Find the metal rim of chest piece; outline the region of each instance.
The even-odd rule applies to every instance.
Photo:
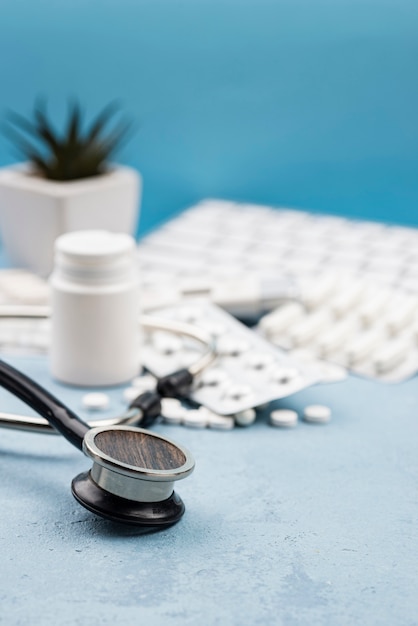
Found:
[[[144,429],[128,426],[96,427],[88,431],[83,442],[83,452],[93,460],[93,469],[76,477],[72,483],[72,492],[77,501],[89,510],[107,519],[144,526],[166,526],[177,522],[184,513],[184,503],[174,491],[174,482],[187,477],[193,471],[195,463],[192,455],[186,448],[163,436],[152,433]]]

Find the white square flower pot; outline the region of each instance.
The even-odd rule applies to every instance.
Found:
[[[141,188],[141,178],[138,172],[132,168],[115,166],[110,172],[100,176],[66,182],[59,182],[47,180],[30,173],[27,165],[23,164],[0,169],[0,229],[2,242],[7,256],[11,264],[16,267],[23,267],[44,276],[48,275],[52,269],[54,240],[60,235],[66,232],[78,230],[97,229],[134,234],[138,219]]]

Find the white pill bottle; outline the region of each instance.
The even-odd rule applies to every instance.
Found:
[[[135,241],[130,235],[93,230],[67,233],[56,239],[54,267],[50,280],[51,291],[52,325],[50,364],[52,376],[62,382],[79,386],[105,386],[121,384],[128,381],[138,374],[140,365],[139,296],[139,281],[138,268],[135,259]]]

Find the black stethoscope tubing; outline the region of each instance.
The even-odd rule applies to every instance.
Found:
[[[92,428],[52,394],[27,376],[4,361],[0,360],[0,384],[42,416],[73,445],[93,460],[93,468],[80,474],[72,480],[72,492],[77,501],[91,512],[110,520],[145,527],[166,527],[179,521],[185,510],[184,504],[173,488],[174,482],[187,476],[194,470],[194,459],[186,449],[159,435],[152,435],[149,431],[133,426],[117,426]],[[159,381],[156,392],[144,392],[132,403],[142,411],[141,425],[148,427],[161,412],[161,396],[173,390],[176,382],[180,381],[179,390],[184,389],[184,381],[192,381],[189,371],[182,370]],[[144,456],[139,452],[144,447]]]
[[[92,428],[92,424],[85,422],[54,395],[23,373],[0,359],[0,385],[24,402],[42,417],[40,423],[33,418],[0,414],[0,425],[31,430],[35,423],[45,432],[48,427],[60,433],[73,445],[93,460],[92,469],[77,476],[72,482],[72,492],[78,503],[94,513],[109,520],[146,527],[166,527],[179,521],[185,510],[184,504],[173,488],[174,482],[188,476],[194,469],[194,457],[183,447],[159,435],[152,435],[146,430],[161,413],[161,398],[166,397],[188,397],[192,387],[194,377],[216,358],[215,342],[199,330],[186,324],[143,317],[140,323],[149,328],[161,329],[191,336],[206,345],[206,351],[192,366],[157,379],[156,390],[142,393],[134,400],[126,413],[119,418]],[[10,315],[10,309],[5,317],[46,317],[45,311],[39,314]],[[120,425],[121,420],[131,424],[135,420],[135,425]],[[145,456],[140,454],[143,447]],[[138,452],[139,466],[136,461]]]
[[[54,396],[28,377],[3,362],[0,368],[0,385],[18,397],[43,417],[33,417],[0,412],[0,427],[49,434],[61,433],[80,450],[83,437],[87,429],[97,426],[109,426],[125,424],[138,424],[143,417],[143,410],[137,406],[132,406],[120,416],[113,418],[84,422]],[[165,330],[176,334],[189,336],[204,345],[206,349],[198,359],[184,371],[188,373],[192,379],[201,372],[216,359],[216,344],[214,338],[208,333],[189,324],[159,318],[143,314],[140,318],[141,327],[151,330]],[[48,319],[50,315],[50,308],[45,306],[9,305],[1,305],[0,310],[0,318],[7,319]],[[165,392],[159,395],[185,395]]]
[[[25,403],[46,419],[51,426],[59,432],[71,443],[76,447],[81,450],[84,437],[91,427],[53,395],[34,381],[2,360],[0,360],[0,384],[6,389]]]

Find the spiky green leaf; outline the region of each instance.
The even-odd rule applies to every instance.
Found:
[[[109,103],[93,120],[89,127],[83,133],[82,126],[83,111],[79,103],[75,100],[70,103],[64,134],[60,137],[49,120],[45,99],[38,99],[34,105],[33,119],[29,120],[14,112],[9,112],[6,117],[6,125],[3,132],[24,157],[33,163],[34,167],[46,177],[53,180],[74,180],[99,175],[107,171],[110,157],[129,139],[133,132],[133,123],[124,119],[106,133],[106,128],[121,106],[116,101]]]

